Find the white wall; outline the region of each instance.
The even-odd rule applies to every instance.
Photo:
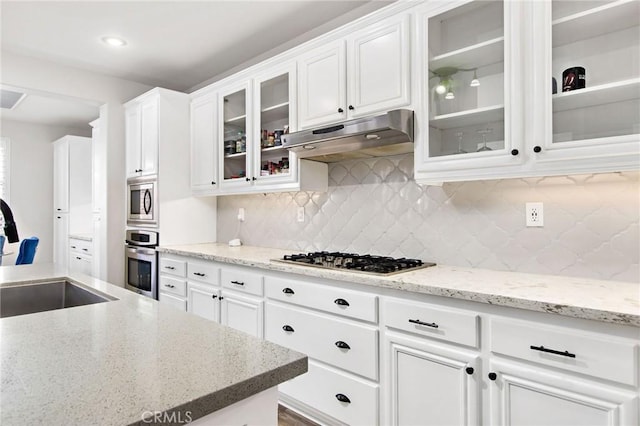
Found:
[[[11,146],[10,169],[10,197],[9,204],[13,212],[21,241],[25,237],[37,236],[40,240],[34,263],[44,263],[52,261],[53,218],[52,214],[53,202],[52,196],[53,190],[52,178],[53,174],[53,157],[52,142],[65,135],[90,136],[90,126],[82,129],[19,122],[6,120],[1,120],[0,125],[0,135],[9,138]],[[7,244],[4,250],[16,253],[3,259],[3,265],[14,265],[20,243]]]
[[[103,245],[100,251],[107,254],[106,276],[99,277],[119,285],[124,285],[124,259],[125,201],[125,140],[123,103],[151,89],[151,87],[138,83],[111,77],[38,59],[3,51],[0,63],[0,83],[16,87],[42,91],[48,93],[96,102],[101,105],[100,114],[104,124],[102,130],[106,137],[107,154],[105,159],[107,175],[102,193],[107,216],[103,218]]]

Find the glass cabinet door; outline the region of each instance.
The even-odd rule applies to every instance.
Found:
[[[436,11],[428,19],[426,34],[428,42],[428,100],[429,122],[427,158],[445,157],[449,158],[472,157],[480,158],[504,153],[509,146],[505,139],[505,48],[505,3],[501,1],[475,1],[441,12]]]
[[[223,143],[222,168],[223,180],[222,184],[233,182],[248,182],[250,173],[248,170],[248,155],[247,144],[251,142],[247,140],[248,131],[247,126],[247,105],[248,85],[244,85],[242,89],[224,93],[219,97],[222,101],[222,137]]]
[[[547,75],[552,107],[552,135],[547,140],[547,147],[552,148],[572,147],[578,145],[600,145],[639,140],[640,128],[640,2],[634,0],[596,1],[554,0],[551,4],[551,76]]]
[[[256,79],[255,83],[257,111],[257,129],[259,133],[255,138],[257,145],[255,151],[256,162],[255,166],[258,183],[287,177],[292,173],[291,155],[288,150],[282,147],[282,135],[290,132],[292,122],[290,100],[290,89],[294,82],[295,76],[286,71],[279,74]]]

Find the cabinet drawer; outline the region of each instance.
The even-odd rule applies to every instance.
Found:
[[[371,294],[317,284],[306,283],[297,281],[270,277],[266,276],[265,281],[265,290],[267,297],[340,315],[372,322],[378,322],[378,296]]]
[[[186,311],[186,300],[164,293],[159,293],[159,302],[167,305],[172,306],[182,311]]]
[[[159,263],[160,268],[159,272],[173,275],[181,277],[186,277],[186,262],[182,260],[178,260],[174,259],[161,257]]]
[[[400,299],[387,299],[384,304],[385,326],[417,334],[473,347],[478,347],[478,316],[472,313],[446,308],[440,308],[429,304],[408,302]]]
[[[189,280],[193,280],[208,283],[214,285],[219,285],[219,274],[220,268],[216,265],[210,263],[198,262],[193,262],[189,261],[187,264],[187,276]]]
[[[69,240],[69,246],[70,250],[77,253],[81,253],[85,255],[92,255],[92,246],[93,246],[91,241],[82,240],[71,238]]]
[[[355,324],[347,320],[304,311],[298,308],[267,303],[265,338],[273,342],[304,353],[311,357],[335,366],[374,380],[378,379],[378,332],[376,328]],[[284,330],[288,327],[289,331]]]
[[[344,423],[354,425],[378,425],[378,402],[379,386],[363,380],[309,361],[308,372],[278,386],[279,391],[335,418]],[[351,402],[341,402],[336,395],[343,395]]]
[[[567,370],[632,385],[637,385],[638,366],[637,353],[637,343],[629,340],[608,337],[608,336],[552,326],[543,326],[538,324],[510,319],[492,318],[490,327],[491,331],[490,348],[493,353],[501,354]],[[561,353],[548,352],[556,351]]]
[[[263,277],[262,275],[235,268],[225,268],[221,268],[221,280],[222,286],[231,289],[256,295],[263,296]]]
[[[186,281],[166,276],[160,276],[159,283],[159,292],[169,293],[177,295],[182,297],[186,297]]]

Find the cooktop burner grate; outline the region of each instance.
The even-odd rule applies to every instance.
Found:
[[[424,262],[417,259],[399,258],[395,258],[384,256],[368,255],[361,255],[350,253],[330,252],[323,251],[315,252],[286,255],[281,259],[274,259],[279,262],[310,266],[328,269],[336,269],[367,273],[378,275],[389,275],[432,266],[436,263]]]

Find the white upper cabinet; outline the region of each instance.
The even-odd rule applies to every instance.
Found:
[[[54,170],[53,177],[53,183],[54,213],[69,212],[69,144],[66,139],[62,139],[53,143]]]
[[[492,0],[425,4],[418,14],[418,51],[421,56],[419,76],[423,101],[416,111],[415,177],[418,183],[603,172],[639,169],[640,162],[640,2],[624,0],[588,2],[567,0],[528,2]]]
[[[502,1],[474,1],[427,4],[417,15],[420,77],[423,102],[417,110],[415,161],[417,180],[461,180],[478,177],[499,167],[511,167],[522,164],[522,123],[520,102],[522,85],[522,62],[519,58],[521,47],[518,22],[520,10],[518,2]]]
[[[640,158],[640,2],[631,0],[588,2],[561,0],[541,2],[533,6],[534,28],[544,28],[540,35],[532,38],[534,45],[534,83],[539,101],[532,105],[532,112],[541,124],[532,141],[537,167],[543,174],[566,173],[585,173],[639,168]],[[557,89],[552,91],[552,78]]]
[[[212,192],[217,189],[217,149],[218,145],[217,122],[217,98],[216,93],[194,99],[191,104],[191,187],[194,192],[204,194]]]
[[[298,58],[299,82],[299,125],[301,129],[371,114],[377,112],[400,107],[410,104],[410,15],[403,13],[355,32],[345,39],[340,39],[317,48]]]
[[[126,131],[126,173],[127,177],[143,176],[157,174],[158,166],[159,125],[158,114],[158,101],[157,97],[152,96],[138,102],[131,102],[125,105]]]

